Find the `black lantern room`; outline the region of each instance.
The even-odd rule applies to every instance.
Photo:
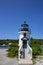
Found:
[[[21,31],[29,31],[28,28],[28,24],[26,24],[25,20],[24,22],[21,26]]]

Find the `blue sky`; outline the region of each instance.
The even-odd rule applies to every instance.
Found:
[[[0,39],[18,39],[19,37],[19,36],[18,32],[22,23],[24,23],[24,21],[28,22],[26,23],[29,24],[29,26],[31,29],[31,37],[36,38],[40,38],[41,39],[42,38],[43,40],[43,0],[0,0]]]

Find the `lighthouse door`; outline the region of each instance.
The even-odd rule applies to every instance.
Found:
[[[23,48],[27,48],[27,40],[24,40],[23,43]]]
[[[23,58],[25,58],[25,50],[27,47],[27,41],[25,39],[23,42]]]

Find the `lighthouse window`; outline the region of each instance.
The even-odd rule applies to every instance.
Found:
[[[24,37],[26,37],[26,33],[24,33]]]

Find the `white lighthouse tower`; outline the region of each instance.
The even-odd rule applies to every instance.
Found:
[[[29,29],[28,23],[27,25],[25,21],[21,26],[21,30],[19,32],[19,49],[18,54],[19,58],[18,56],[19,60],[19,64],[26,64],[31,62],[32,56],[32,50],[30,46],[30,37],[31,31]]]

